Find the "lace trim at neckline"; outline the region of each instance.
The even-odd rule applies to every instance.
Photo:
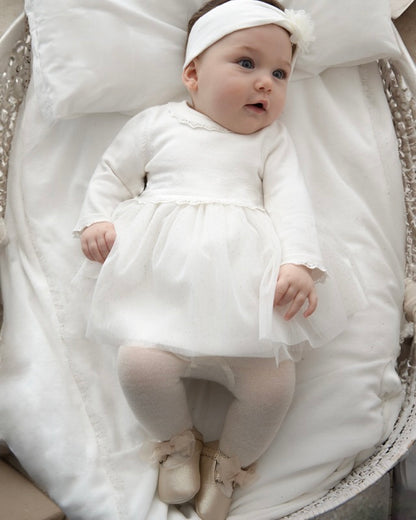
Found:
[[[185,101],[178,103],[169,103],[168,110],[169,114],[176,118],[180,122],[189,126],[192,128],[202,128],[207,130],[225,133],[231,133],[229,130],[212,120],[204,114],[197,111],[189,106],[187,102]]]

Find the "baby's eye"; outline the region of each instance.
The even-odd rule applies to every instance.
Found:
[[[254,67],[254,61],[248,58],[242,58],[237,62],[241,67],[249,69],[253,69]]]
[[[278,79],[286,79],[287,76],[286,71],[285,71],[282,69],[278,69],[273,72],[273,76]]]

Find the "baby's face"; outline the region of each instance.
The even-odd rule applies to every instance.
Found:
[[[184,74],[184,82],[190,92],[193,102],[193,108],[203,113],[222,126],[234,132],[242,134],[251,134],[269,125],[278,118],[282,111],[285,103],[288,79],[291,71],[292,47],[288,33],[281,27],[271,24],[237,31],[225,37],[210,47],[192,62]],[[187,74],[193,76],[192,81],[187,83]]]

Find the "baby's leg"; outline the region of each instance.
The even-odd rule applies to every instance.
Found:
[[[185,388],[182,379],[189,363],[169,352],[156,349],[124,346],[119,349],[118,368],[119,379],[128,403],[139,421],[148,432],[158,440],[168,440],[174,436],[192,428],[192,421],[188,405]]]
[[[275,437],[292,401],[295,383],[295,372],[294,363],[290,361],[283,362],[277,367],[274,358],[257,358],[253,359],[245,358],[228,358],[229,364],[234,374],[235,381],[233,387],[229,388],[233,394],[234,398],[227,414],[219,446],[221,451],[227,455],[238,457],[242,467],[247,467],[259,458],[267,449]]]
[[[228,365],[233,374],[233,378],[228,378],[224,383],[234,396],[226,417],[219,443],[207,443],[203,449],[201,459],[201,486],[195,500],[195,508],[201,518],[212,518],[223,520],[227,517],[235,484],[243,485],[249,481],[251,472],[249,466],[257,460],[271,444],[287,412],[293,397],[295,378],[294,364],[288,360],[277,367],[274,358],[227,358]]]
[[[119,352],[118,363],[119,379],[130,406],[140,422],[147,429],[149,433],[160,441],[155,447],[153,454],[157,456],[159,463],[158,491],[161,501],[172,504],[179,504],[191,500],[200,488],[199,460],[202,447],[202,436],[192,428],[192,420],[189,411],[185,388],[182,379],[189,364],[188,362],[166,351],[136,347],[122,347]]]

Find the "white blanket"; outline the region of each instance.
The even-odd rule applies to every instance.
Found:
[[[70,520],[163,520],[198,519],[188,504],[180,510],[161,503],[155,494],[157,469],[142,462],[137,453],[145,434],[128,408],[115,376],[116,351],[75,339],[67,306],[71,281],[82,260],[79,244],[70,235],[77,218],[85,189],[98,158],[128,116],[112,113],[92,115],[51,123],[43,117],[32,83],[21,114],[10,163],[7,220],[10,241],[1,254],[1,284],[5,309],[3,336],[0,346],[0,438],[5,439],[34,479],[57,501]],[[342,255],[361,280],[369,304],[354,316],[347,331],[329,345],[308,354],[297,366],[297,385],[294,403],[275,441],[258,465],[259,480],[248,488],[237,491],[229,520],[275,520],[297,509],[325,493],[388,436],[400,408],[402,392],[394,366],[399,347],[404,270],[404,221],[403,194],[396,140],[376,64],[365,65],[331,69],[316,77],[293,83],[284,119],[294,137],[317,213],[319,229],[331,236],[333,247],[325,253],[335,260]],[[223,388],[210,384],[192,382],[191,402],[197,426],[208,440],[217,437],[228,398]]]

